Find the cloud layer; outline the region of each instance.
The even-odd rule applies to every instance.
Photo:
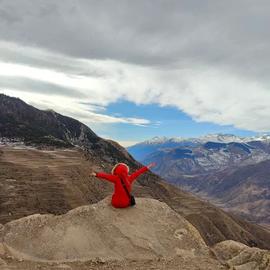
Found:
[[[95,122],[111,123],[118,122],[139,125],[150,125],[150,120],[110,116],[104,113],[104,106],[122,99],[141,104],[157,103],[161,106],[173,106],[185,112],[197,121],[207,121],[223,125],[233,125],[239,128],[257,131],[269,131],[270,101],[269,77],[270,47],[270,38],[268,27],[270,23],[270,1],[259,0],[255,2],[250,0],[230,1],[160,1],[104,1],[56,1],[2,0],[0,7],[0,86],[6,93],[22,97],[42,108],[49,107],[77,118],[89,124]]]

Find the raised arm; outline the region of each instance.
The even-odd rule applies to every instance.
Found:
[[[129,179],[131,183],[139,176],[145,172],[149,170],[148,166],[145,166],[141,168],[136,171],[129,176]]]
[[[130,183],[131,183],[139,176],[143,173],[144,173],[150,169],[151,168],[157,165],[155,164],[157,163],[152,162],[154,163],[151,163],[148,165],[141,168],[135,172],[130,175],[129,178]]]
[[[150,164],[139,169],[129,176],[129,179],[131,183],[139,176],[143,173],[147,171],[151,168],[157,165],[156,164],[156,163],[153,162],[151,163]]]
[[[116,180],[117,176],[110,174],[109,174],[102,172],[98,172],[90,174],[92,175],[99,178],[104,179],[106,180],[114,183]]]

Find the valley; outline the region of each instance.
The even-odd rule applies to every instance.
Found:
[[[266,135],[252,138],[243,138],[231,135],[218,134],[194,139],[176,139],[156,138],[128,148],[129,152],[145,164],[151,162],[156,162],[158,166],[153,170],[169,182],[208,200],[227,211],[234,213],[253,223],[258,223],[264,226],[269,227],[270,222],[269,218],[270,214],[270,192],[269,188],[270,184],[270,157],[269,153],[270,145],[269,136]]]

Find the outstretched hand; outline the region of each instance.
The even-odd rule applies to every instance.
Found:
[[[148,170],[149,169],[153,167],[157,165],[155,164],[157,163],[153,162],[148,165],[147,166]]]
[[[91,171],[90,176],[96,176],[96,172],[92,172]]]

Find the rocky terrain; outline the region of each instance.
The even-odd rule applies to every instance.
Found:
[[[138,199],[135,207],[127,209],[115,209],[110,204],[110,196],[98,203],[87,206],[79,207],[59,216],[37,214],[12,221],[1,227],[0,234],[0,268],[5,269],[112,269],[124,269],[128,267],[132,269],[180,269],[239,269],[252,270],[257,269],[268,270],[270,266],[270,252],[256,248],[250,248],[235,241],[225,241],[217,244],[211,248],[207,246],[196,229],[185,219],[165,204],[156,200],[143,198]]]
[[[170,258],[182,253],[189,253],[194,256],[202,256],[207,254],[207,247],[197,230],[188,222],[165,204],[152,199],[142,198],[138,199],[136,207],[123,209],[115,209],[110,204],[110,197],[107,197],[101,202],[87,206],[78,207],[61,216],[47,215],[41,215],[37,214],[7,223],[2,230],[2,236],[4,249],[9,251],[12,255],[18,259],[29,259],[37,261],[60,261],[93,260],[97,258],[104,261],[129,259],[138,260],[154,259],[160,257]]]
[[[249,138],[243,138],[230,135],[210,135],[196,139],[177,139],[154,138],[153,140],[142,143],[129,148],[130,153],[140,156],[140,150],[145,146],[146,152],[142,161],[144,163],[155,162],[158,164],[154,171],[168,181],[187,190],[207,199],[221,207],[243,217],[247,220],[269,226],[270,206],[270,193],[269,162],[270,158],[269,151],[269,136],[264,136]]]
[[[263,269],[267,270],[270,269],[270,255],[269,251],[261,250],[257,248],[251,248],[244,245],[234,241],[229,240],[218,243],[215,246],[212,250],[216,257],[222,264],[227,266],[229,269],[242,270],[240,269],[246,270],[250,270]]]

